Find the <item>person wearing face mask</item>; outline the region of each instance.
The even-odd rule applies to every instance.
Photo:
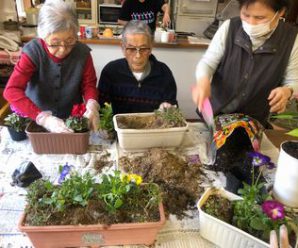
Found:
[[[96,75],[89,47],[77,41],[78,23],[75,11],[70,4],[65,3],[63,0],[47,0],[40,10],[37,30],[39,38],[33,39],[24,46],[20,59],[16,65],[4,91],[4,97],[10,104],[22,114],[36,121],[36,123],[46,128],[49,132],[64,133],[73,132],[65,124],[62,119],[68,117],[71,113],[73,105],[86,102],[86,111],[83,115],[89,119],[90,128],[95,131],[98,125],[99,117],[98,93],[96,87]]]
[[[266,127],[268,125],[267,120],[270,112],[282,113],[285,110],[288,100],[292,97],[298,96],[298,46],[297,29],[282,20],[289,5],[289,0],[238,0],[240,7],[240,16],[227,20],[221,25],[210,44],[206,52],[198,64],[196,70],[197,85],[192,88],[192,97],[199,111],[201,111],[204,100],[209,97],[215,114],[230,113],[243,113],[255,118]]]

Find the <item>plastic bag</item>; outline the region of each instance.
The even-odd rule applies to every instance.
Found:
[[[16,185],[20,187],[26,187],[36,180],[42,178],[42,175],[31,161],[23,161],[19,166],[13,173],[12,176],[12,181],[11,185]]]

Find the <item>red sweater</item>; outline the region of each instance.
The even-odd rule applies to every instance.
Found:
[[[32,119],[35,120],[37,116],[42,110],[40,109],[26,96],[25,91],[28,83],[36,70],[35,66],[28,55],[24,53],[22,53],[19,61],[15,66],[14,70],[9,79],[6,86],[3,94],[4,98],[20,112]],[[96,88],[96,74],[91,53],[86,62],[82,78],[82,91],[83,97],[86,103],[90,99],[98,100],[98,92]],[[64,60],[51,55],[44,41],[40,38],[40,42],[50,58],[56,63],[60,63]]]

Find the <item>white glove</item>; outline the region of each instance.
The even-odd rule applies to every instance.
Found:
[[[40,113],[39,113],[37,117],[36,118],[36,123],[41,126],[42,126],[45,128],[49,131],[55,133],[72,133],[73,131],[73,130],[68,128],[65,124],[63,120],[58,118],[54,116],[51,115],[53,114],[49,111],[45,111]]]
[[[161,111],[165,110],[165,109],[173,107],[178,107],[175,105],[171,105],[171,104],[167,102],[164,102],[160,104],[159,109]]]
[[[89,119],[89,125],[90,129],[94,131],[98,130],[99,122],[100,118],[99,117],[99,105],[97,101],[93,99],[89,99],[87,102],[86,106],[86,110],[83,116]]]

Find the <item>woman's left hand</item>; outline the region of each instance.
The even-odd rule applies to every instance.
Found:
[[[271,91],[268,98],[270,107],[270,112],[272,112],[281,113],[285,111],[287,104],[287,103],[290,98],[292,94],[292,92],[291,88],[287,87],[277,87]]]
[[[168,13],[164,13],[163,20],[163,26],[165,27],[169,27],[170,23],[171,22],[170,17]]]
[[[89,99],[86,105],[86,111],[83,115],[89,119],[89,124],[90,128],[92,131],[96,131],[98,130],[99,122],[99,105],[96,100],[90,99]]]

